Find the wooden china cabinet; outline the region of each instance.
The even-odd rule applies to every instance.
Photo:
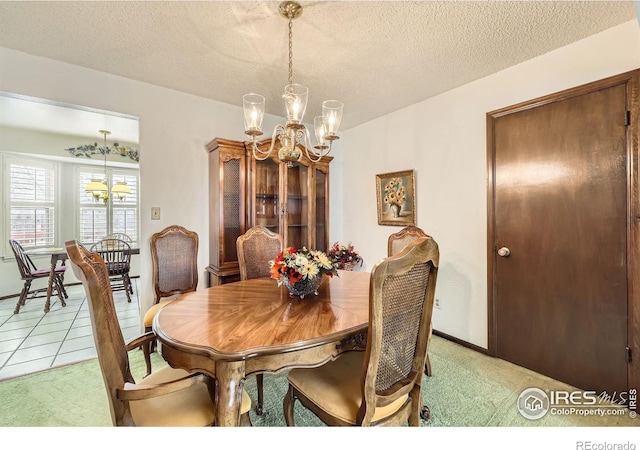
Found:
[[[324,157],[318,162],[311,162],[304,153],[301,161],[292,163],[280,162],[277,156],[278,142],[272,156],[262,161],[254,159],[250,145],[243,142],[216,138],[206,145],[209,156],[209,255],[210,263],[207,268],[210,286],[239,280],[239,272],[236,247],[236,239],[254,225],[261,225],[283,236],[284,246],[303,247],[327,251],[329,246],[329,167],[332,157]],[[260,142],[260,148],[267,150],[271,143],[270,139]]]

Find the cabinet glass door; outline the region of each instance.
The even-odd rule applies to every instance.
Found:
[[[231,262],[237,261],[237,252],[235,243],[237,239],[241,234],[244,223],[243,213],[241,207],[243,194],[241,187],[241,175],[242,167],[241,160],[236,158],[224,158],[227,160],[222,160],[222,171],[221,194],[220,201],[223,205],[221,221],[222,223],[222,228],[219,232],[220,238],[220,264],[221,266]]]
[[[309,196],[309,167],[299,163],[294,163],[292,167],[287,168],[286,190],[287,200],[287,205],[285,245],[297,248],[305,247],[310,248],[309,235],[309,209],[310,205]]]
[[[328,180],[327,174],[321,170],[315,169],[315,218],[315,249],[327,252],[328,240],[328,228],[329,224],[327,223],[328,215],[328,200],[327,196],[328,188],[327,184]]]
[[[256,165],[255,194],[253,210],[255,214],[254,223],[265,227],[277,234],[279,233],[280,200],[279,197],[279,164],[271,159],[267,159],[262,161],[257,160]]]

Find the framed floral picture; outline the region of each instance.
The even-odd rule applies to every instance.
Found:
[[[395,172],[380,174],[376,175],[377,205],[378,225],[405,226],[415,226],[416,218],[415,187],[414,170],[408,170],[406,171]]]

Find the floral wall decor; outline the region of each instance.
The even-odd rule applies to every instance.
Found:
[[[376,175],[377,204],[378,225],[409,226],[415,226],[416,219],[415,202],[415,182],[413,169],[404,171],[387,173]]]
[[[116,142],[112,147],[100,147],[97,143],[82,145],[78,147],[65,149],[65,151],[69,152],[71,156],[79,157],[83,157],[91,159],[95,154],[101,157],[105,155],[113,154],[128,158],[136,162],[139,162],[139,151],[126,146],[121,145]]]

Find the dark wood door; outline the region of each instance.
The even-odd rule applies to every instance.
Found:
[[[570,94],[555,100],[518,108],[512,113],[503,112],[491,119],[493,139],[493,262],[493,303],[495,342],[495,353],[501,358],[583,389],[610,392],[627,391],[627,200],[626,91],[624,83]]]

